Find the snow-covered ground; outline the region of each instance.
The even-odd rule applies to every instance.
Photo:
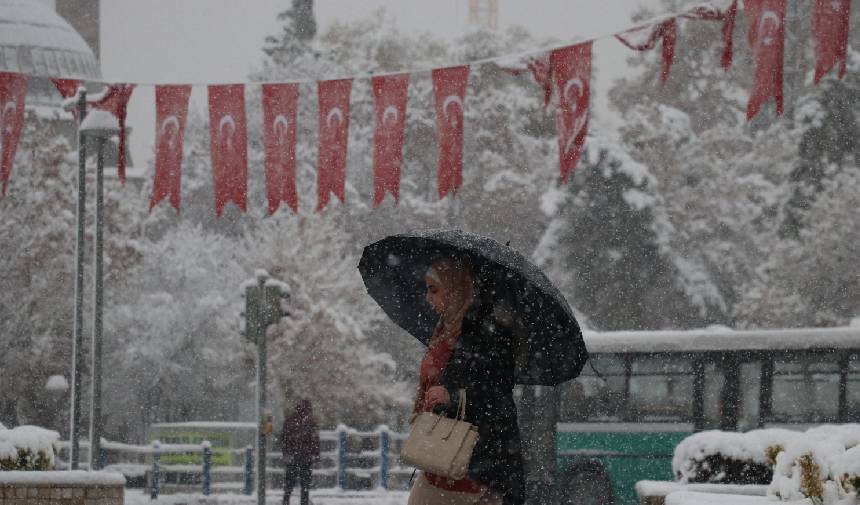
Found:
[[[226,494],[214,494],[207,497],[200,494],[163,494],[156,500],[151,500],[147,491],[127,489],[125,496],[125,505],[256,505],[256,495]],[[407,503],[408,491],[343,491],[331,489],[311,490],[311,502],[315,505],[403,505]],[[282,492],[268,492],[266,498],[266,505],[282,505]],[[292,503],[298,503],[298,489],[292,495]]]

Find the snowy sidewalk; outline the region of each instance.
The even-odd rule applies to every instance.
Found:
[[[214,494],[207,496],[197,493],[163,494],[156,500],[150,500],[148,491],[144,491],[137,489],[126,489],[125,500],[125,505],[256,505],[256,495],[228,494]],[[331,489],[313,490],[310,495],[312,505],[406,505],[408,496],[408,491],[343,491]],[[282,492],[268,492],[266,498],[266,505],[282,505]],[[298,490],[293,493],[291,503],[299,503]]]

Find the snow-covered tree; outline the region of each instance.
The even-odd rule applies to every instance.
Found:
[[[5,350],[0,355],[0,420],[11,425],[27,422],[38,422],[44,409],[41,400],[46,379],[52,375],[63,375],[70,379],[73,316],[75,251],[75,215],[77,192],[77,157],[56,123],[33,114],[27,114],[7,195],[0,200],[0,286],[0,349]],[[126,270],[139,260],[137,226],[140,207],[132,185],[122,189],[115,178],[105,177],[105,284],[109,285],[122,278]],[[92,264],[92,249],[94,186],[94,171],[91,163],[88,169],[88,210],[85,249],[87,278]],[[91,296],[85,296],[84,342],[89,344]]]

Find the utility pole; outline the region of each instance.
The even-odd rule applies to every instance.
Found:
[[[267,358],[266,331],[270,325],[275,324],[288,314],[282,307],[282,301],[290,297],[290,287],[285,283],[271,278],[266,270],[258,269],[255,273],[255,278],[243,283],[246,306],[244,316],[246,320],[246,338],[257,345],[258,350],[256,373],[258,435],[256,460],[257,472],[256,478],[257,500],[258,505],[265,505],[267,436],[271,433],[271,413],[266,410],[267,398],[266,394],[267,372],[266,364]]]
[[[105,146],[109,138],[116,135],[120,132],[117,118],[107,111],[97,110],[90,113],[80,126],[81,138],[92,137],[97,141],[96,202],[94,249],[94,301],[92,355],[92,389],[90,427],[90,470],[99,470],[101,465],[100,457],[101,453],[100,442],[103,429],[101,411],[102,376],[103,308],[103,246],[104,202],[103,196],[104,154]]]
[[[83,359],[83,339],[82,335],[84,275],[85,210],[86,206],[86,144],[80,126],[86,115],[86,89],[80,86],[77,91],[77,110],[79,131],[77,136],[78,148],[78,187],[76,217],[77,232],[76,237],[75,288],[74,309],[74,323],[72,353],[72,380],[70,395],[70,471],[79,469],[80,449],[79,445],[80,435],[80,406],[82,365]]]

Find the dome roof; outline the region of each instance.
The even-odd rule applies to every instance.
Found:
[[[65,20],[47,5],[35,0],[0,0],[0,71],[25,73],[32,76],[75,78],[80,79],[99,79],[101,75],[99,65],[91,49],[77,31]]]

